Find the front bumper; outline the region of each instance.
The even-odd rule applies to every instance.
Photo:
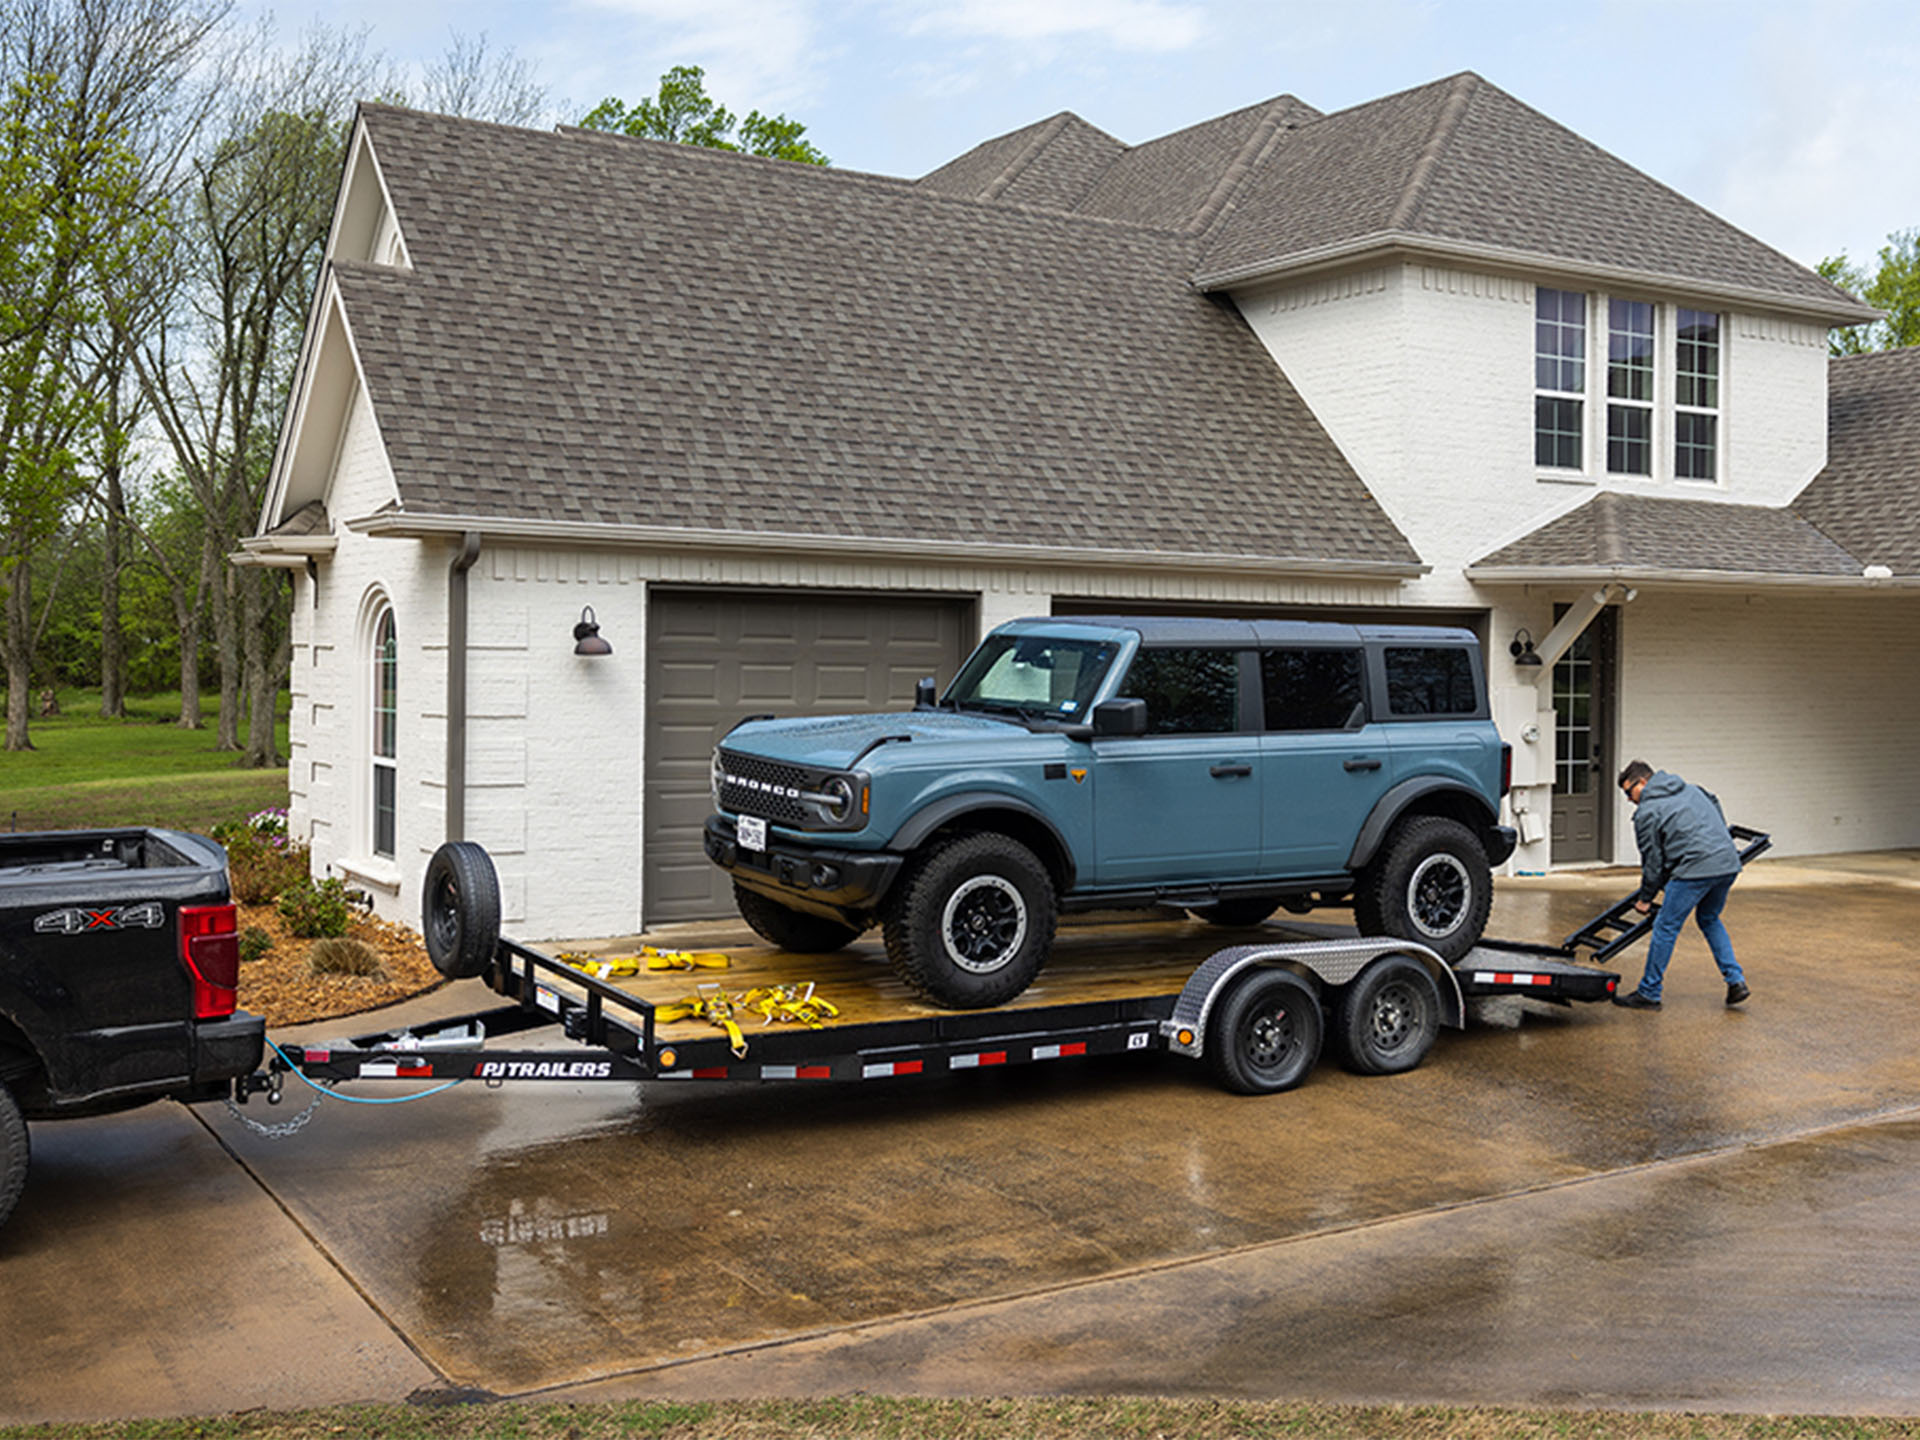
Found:
[[[862,920],[876,910],[898,875],[905,858],[897,854],[849,850],[795,843],[787,838],[770,836],[764,852],[740,847],[733,818],[715,813],[706,821],[703,840],[706,856],[742,885],[779,900],[797,910],[842,920]]]

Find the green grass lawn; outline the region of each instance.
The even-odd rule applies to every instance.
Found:
[[[286,769],[246,770],[236,768],[237,754],[215,749],[217,696],[202,698],[203,729],[187,731],[177,727],[178,693],[130,698],[126,720],[101,719],[98,691],[64,691],[59,694],[60,716],[34,719],[30,727],[31,751],[0,753],[0,829],[27,830],[143,825],[199,831],[270,806],[285,806],[288,794]],[[283,714],[277,729],[277,745],[285,754],[288,728]]]

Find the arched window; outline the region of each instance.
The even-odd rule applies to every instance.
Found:
[[[397,642],[393,609],[389,606],[381,610],[373,630],[371,692],[372,702],[371,727],[371,849],[376,856],[392,859],[396,852],[397,740]]]

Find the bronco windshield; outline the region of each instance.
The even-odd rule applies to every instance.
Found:
[[[1120,648],[1116,641],[1029,635],[990,635],[966,662],[941,703],[955,708],[995,711],[1042,719],[1076,720],[1084,715]]]

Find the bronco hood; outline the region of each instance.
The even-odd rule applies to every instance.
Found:
[[[720,740],[721,749],[823,769],[846,769],[878,740],[907,736],[913,746],[946,741],[1024,737],[1028,731],[1016,720],[949,712],[911,711],[841,716],[756,720],[742,723]]]

